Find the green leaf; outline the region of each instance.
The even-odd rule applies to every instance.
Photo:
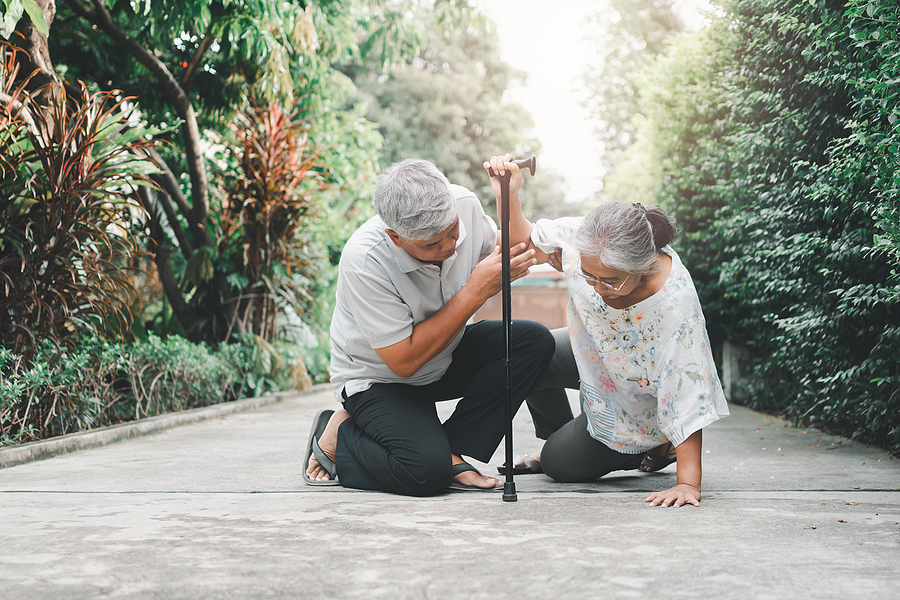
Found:
[[[45,35],[49,34],[49,26],[41,9],[34,0],[22,0],[22,6],[39,32]]]
[[[211,280],[214,274],[214,266],[209,253],[203,249],[199,249],[188,261],[185,271],[185,275],[186,279],[195,285]]]
[[[6,4],[6,9],[3,16],[2,22],[0,22],[0,35],[8,39],[24,12],[24,8],[20,0],[3,0]]]

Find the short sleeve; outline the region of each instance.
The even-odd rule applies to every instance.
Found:
[[[456,190],[458,206],[461,218],[471,229],[467,235],[471,235],[477,249],[477,263],[492,253],[497,245],[497,238],[498,228],[493,219],[484,212],[484,208],[473,193],[460,186],[451,185],[452,189]]]
[[[479,260],[482,260],[493,252],[497,245],[497,235],[498,229],[489,215],[482,214],[481,218],[477,221],[477,225],[482,229],[482,240],[481,250],[479,254]]]
[[[571,246],[575,234],[584,217],[565,217],[553,220],[541,219],[534,223],[532,231],[531,238],[536,247],[548,254],[553,253],[556,249]]]
[[[372,348],[383,348],[401,341],[412,335],[413,325],[413,317],[410,307],[404,302],[388,278],[371,273],[353,270],[342,272],[342,286],[347,299],[347,304],[354,317],[354,321],[360,332]]]
[[[693,433],[729,414],[720,382],[718,378],[704,322],[700,320],[689,320],[680,324],[666,350],[658,380],[658,399],[657,422],[660,429],[675,446],[680,445]]]

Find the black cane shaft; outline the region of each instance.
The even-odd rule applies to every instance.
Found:
[[[506,357],[505,362],[505,413],[507,428],[505,439],[506,475],[502,499],[506,502],[517,502],[517,495],[514,482],[513,435],[513,420],[511,390],[512,386],[511,377],[511,326],[512,322],[511,311],[510,235],[510,204],[509,192],[510,172],[506,171],[499,179],[501,191],[500,221],[501,231],[502,287],[502,315],[504,328]],[[527,168],[533,176],[536,168],[536,158],[532,156],[526,159],[512,161],[520,169]],[[491,177],[497,176],[492,167],[489,171]]]
[[[510,175],[507,171],[500,179],[501,185],[501,242],[502,264],[502,316],[505,336],[506,366],[505,373],[506,377],[505,388],[505,413],[507,428],[505,439],[506,469],[506,480],[503,493],[503,502],[517,502],[514,479],[513,468],[512,404],[511,391],[511,294],[509,208],[509,183]]]

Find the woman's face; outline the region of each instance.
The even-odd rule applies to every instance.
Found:
[[[640,275],[608,267],[598,260],[590,257],[582,256],[580,260],[580,266],[581,274],[600,296],[605,300],[609,300],[629,296],[640,283],[641,279]]]

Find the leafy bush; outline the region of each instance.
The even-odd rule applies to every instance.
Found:
[[[256,395],[261,395],[267,392],[289,389],[304,390],[312,386],[312,377],[306,366],[309,357],[302,347],[295,344],[279,341],[271,343],[259,336],[250,335],[244,337],[240,345],[232,345],[241,353],[247,366],[246,385],[249,391]]]
[[[173,336],[164,341],[155,336],[149,336],[147,340],[132,345],[127,351],[129,394],[133,401],[134,419],[214,404],[237,398],[243,387],[240,366],[246,366],[245,357],[240,348],[223,347],[220,351],[212,351],[204,344],[193,344],[180,337]]]
[[[240,345],[223,345],[217,350],[173,336],[164,341],[151,335],[147,340],[130,344],[112,344],[105,340],[92,339],[60,352],[49,342],[39,342],[31,364],[7,349],[0,348],[0,445],[16,444],[191,408],[215,404],[240,398],[250,389],[248,382],[253,365],[252,347]],[[261,394],[265,386],[256,386]]]
[[[285,313],[306,318],[311,312],[318,276],[323,261],[304,227],[316,219],[317,206],[313,192],[322,187],[322,178],[312,169],[318,157],[310,145],[305,131],[307,124],[284,112],[277,104],[264,106],[254,105],[238,115],[232,128],[237,141],[231,145],[225,164],[237,167],[217,173],[227,195],[220,212],[221,232],[218,237],[217,260],[216,265],[205,255],[199,254],[208,264],[205,277],[212,277],[214,269],[222,271],[229,285],[231,300],[229,329],[223,339],[228,340],[232,332],[255,335],[272,342],[282,337],[285,320],[278,318]],[[188,277],[202,278],[189,265]]]
[[[890,265],[885,255],[873,252],[873,241],[887,196],[879,191],[878,173],[896,172],[896,154],[877,149],[886,129],[865,110],[873,93],[880,90],[867,79],[896,78],[877,55],[866,59],[852,41],[856,33],[842,2],[776,2],[737,2],[741,10],[731,15],[742,24],[736,62],[726,86],[734,108],[729,135],[736,185],[752,194],[731,201],[727,216],[716,227],[730,233],[719,283],[723,297],[743,308],[744,341],[756,343],[758,378],[765,382],[751,403],[779,407],[794,420],[840,431],[857,438],[900,450],[900,397],[897,386],[900,314],[891,298]],[[847,73],[867,73],[866,84],[855,83]]]

